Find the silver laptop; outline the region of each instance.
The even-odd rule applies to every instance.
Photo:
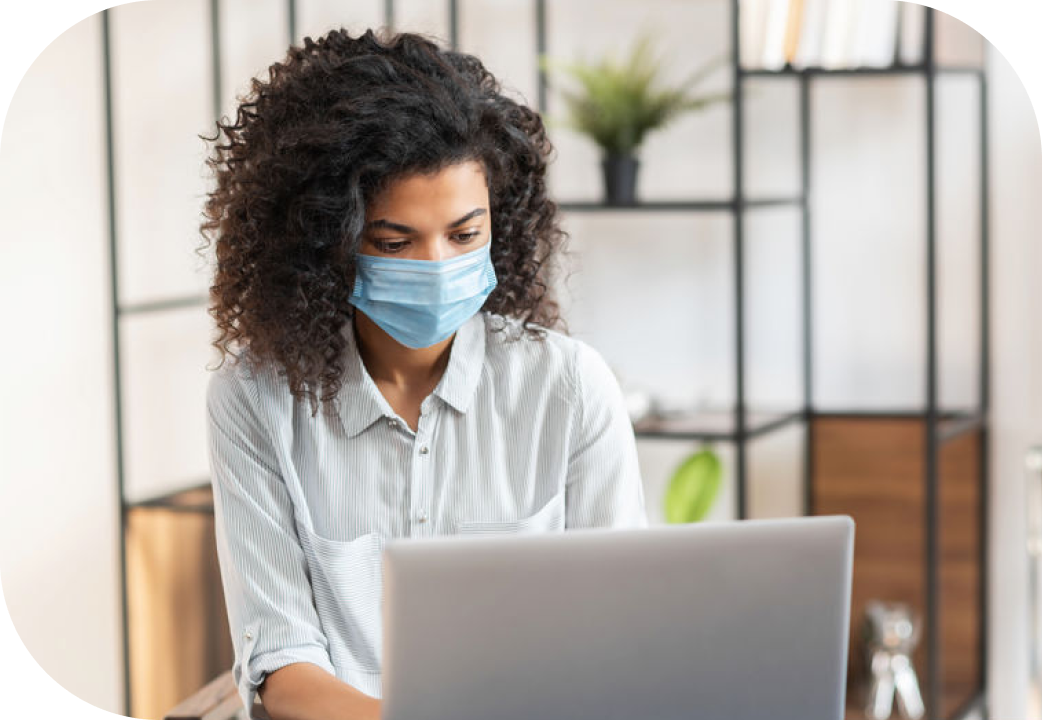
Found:
[[[849,516],[839,515],[616,529],[597,528],[514,536],[449,536],[392,540],[384,550],[382,720],[841,720],[844,715],[854,524]]]

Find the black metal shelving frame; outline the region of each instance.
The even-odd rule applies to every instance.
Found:
[[[740,62],[740,0],[726,0],[730,6],[730,62],[733,81],[732,148],[734,191],[730,199],[643,201],[631,206],[612,206],[590,201],[559,202],[565,213],[611,212],[724,212],[733,214],[733,273],[735,313],[735,401],[730,427],[699,427],[696,416],[687,429],[653,422],[636,424],[637,437],[726,442],[735,444],[736,517],[749,518],[747,492],[747,444],[754,439],[802,421],[805,426],[802,503],[805,515],[812,512],[813,437],[809,422],[818,417],[895,418],[925,419],[925,549],[928,662],[926,696],[929,716],[941,707],[941,646],[939,633],[938,458],[942,445],[969,432],[980,432],[980,498],[980,664],[979,691],[951,717],[960,719],[977,710],[987,719],[987,583],[989,395],[990,368],[988,203],[987,82],[986,67],[940,67],[935,60],[935,10],[926,7],[922,63],[876,68],[794,68],[788,65],[779,70],[744,68]],[[811,85],[817,77],[869,77],[911,76],[924,78],[927,206],[925,236],[926,278],[926,398],[920,409],[819,411],[813,407],[811,252],[810,215]],[[980,270],[979,397],[977,409],[942,411],[938,399],[936,160],[936,80],[941,75],[965,75],[976,79],[979,89],[980,226],[979,231]],[[774,207],[796,207],[801,211],[801,305],[803,403],[800,409],[753,416],[747,408],[745,382],[745,212]],[[126,501],[125,482],[121,323],[125,318],[206,306],[207,295],[191,295],[121,305],[118,269],[118,225],[114,137],[110,10],[101,11],[101,34],[107,178],[107,214],[110,260],[116,480],[121,519],[119,531],[121,576],[124,676],[124,713],[129,715],[131,706],[130,650],[127,605],[126,523],[129,510],[145,508],[212,514],[213,506],[183,499],[184,494],[210,486],[205,478],[184,489],[141,501]],[[791,197],[747,198],[744,189],[744,86],[746,79],[791,78],[798,82],[800,126],[800,194]],[[220,117],[223,97],[221,66],[220,0],[209,0],[213,117]],[[537,56],[547,53],[547,0],[534,0]],[[459,47],[459,0],[447,0],[450,47]],[[285,0],[289,44],[297,41],[297,0]],[[547,111],[548,83],[543,69],[538,69],[537,111]],[[384,0],[384,26],[394,29],[395,0]]]

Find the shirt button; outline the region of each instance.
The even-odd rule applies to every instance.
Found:
[[[248,640],[252,638],[252,634],[248,631],[246,631],[244,635],[245,639]]]
[[[397,423],[394,419],[388,419],[387,422],[388,426],[392,428],[396,427]]]
[[[427,521],[428,517],[427,511],[421,509],[417,514],[417,518],[418,522],[422,523]]]
[[[420,448],[419,452],[421,455],[425,455],[429,453],[429,449],[428,446],[424,445]]]

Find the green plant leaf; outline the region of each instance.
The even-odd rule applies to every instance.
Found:
[[[726,53],[715,57],[691,74],[679,86],[663,88],[658,83],[664,61],[652,57],[653,37],[650,32],[643,32],[637,39],[628,57],[621,62],[610,53],[595,63],[579,60],[569,62],[543,55],[538,58],[539,67],[545,72],[570,76],[577,84],[577,89],[558,88],[569,110],[568,119],[562,124],[588,136],[607,153],[632,154],[650,132],[667,124],[684,112],[701,110],[714,103],[731,99],[731,93],[690,94],[689,90],[729,57]]]
[[[668,523],[688,523],[701,521],[710,509],[719,492],[722,481],[722,465],[717,455],[709,447],[704,447],[683,460],[674,472],[666,491],[664,501],[665,518]]]

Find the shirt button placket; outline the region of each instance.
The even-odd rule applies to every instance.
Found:
[[[435,419],[433,415],[421,414],[417,428],[412,465],[412,494],[415,499],[413,518],[415,522],[415,530],[414,534],[428,536],[433,534],[429,508],[432,490],[431,484],[430,455],[430,449],[427,438],[429,437],[429,423]]]

